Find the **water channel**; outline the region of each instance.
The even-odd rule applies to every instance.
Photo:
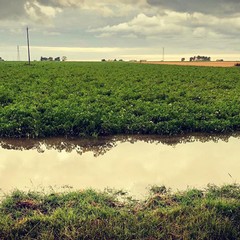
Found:
[[[107,137],[96,139],[70,139],[60,138],[40,139],[36,140],[32,139],[0,139],[0,190],[5,193],[17,188],[23,190],[38,190],[52,188],[59,190],[65,189],[64,186],[69,186],[74,189],[81,189],[92,188],[102,190],[106,188],[123,189],[127,191],[132,195],[136,197],[140,197],[146,194],[151,185],[164,185],[175,190],[181,190],[191,187],[205,188],[208,183],[220,185],[230,183],[240,183],[240,134],[235,134],[234,136],[226,135],[216,135],[206,136],[202,135],[174,137],[144,136],[123,136]]]

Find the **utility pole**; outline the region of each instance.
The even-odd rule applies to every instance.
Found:
[[[162,61],[166,60],[165,59],[165,48],[163,47],[162,57]]]
[[[30,52],[29,39],[29,33],[28,26],[26,30],[27,30],[27,39],[28,53],[28,63],[30,66]]]
[[[17,61],[20,61],[20,54],[19,45],[17,45]]]

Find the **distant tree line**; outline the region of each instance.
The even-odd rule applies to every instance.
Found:
[[[105,60],[107,59],[101,59],[102,62],[106,62],[106,61],[110,62],[114,62],[118,61],[122,62],[124,60],[122,59],[118,59],[120,60],[115,59],[111,59]]]
[[[199,56],[190,57],[190,61],[211,61],[211,58],[207,56],[203,56],[197,55]]]
[[[65,61],[67,60],[67,57],[65,56],[61,57],[63,58],[57,57],[56,58],[50,57],[45,57],[41,56],[40,61],[62,61],[60,60]]]

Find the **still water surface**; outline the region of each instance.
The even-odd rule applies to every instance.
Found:
[[[139,197],[143,196],[151,185],[165,185],[175,190],[185,189],[188,187],[204,187],[209,183],[220,185],[226,183],[240,183],[240,136],[235,136],[187,136],[176,138],[161,138],[154,136],[147,136],[116,137],[86,140],[72,139],[62,139],[56,138],[40,140],[22,140],[0,139],[0,188],[3,192],[7,192],[16,188],[26,190],[30,189],[37,190],[46,189],[50,186],[58,190],[63,186],[67,185],[77,189],[93,188],[102,190],[107,187],[111,188],[128,190],[134,196]]]

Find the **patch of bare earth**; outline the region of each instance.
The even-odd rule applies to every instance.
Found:
[[[192,66],[201,66],[218,67],[233,67],[236,65],[234,64],[240,63],[240,61],[238,62],[235,61],[217,62],[212,61],[208,62],[190,62],[172,61],[147,61],[149,62],[144,62],[142,63],[149,64],[158,64],[171,65],[175,65]]]

